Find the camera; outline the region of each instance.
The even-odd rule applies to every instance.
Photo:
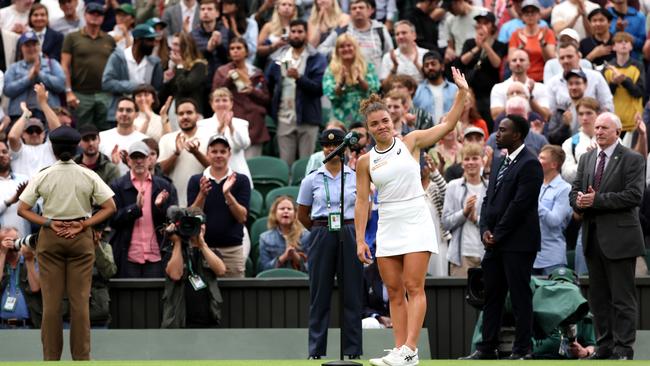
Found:
[[[14,241],[14,248],[17,252],[18,251],[20,250],[22,246],[27,246],[31,249],[35,251],[38,239],[38,233],[35,234],[31,234],[24,237],[19,238]]]
[[[174,230],[170,232],[179,235],[181,238],[186,240],[193,236],[199,235],[201,229],[201,225],[206,221],[203,215],[181,207],[174,205],[168,208],[167,215],[168,224],[174,224]]]

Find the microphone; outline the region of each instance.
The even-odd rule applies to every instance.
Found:
[[[323,161],[324,164],[333,159],[334,157],[342,155],[346,147],[352,146],[358,143],[359,139],[359,136],[357,132],[352,131],[345,135],[342,143],[331,152]]]

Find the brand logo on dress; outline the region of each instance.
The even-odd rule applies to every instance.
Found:
[[[401,152],[401,148],[399,148],[397,152],[397,154],[398,156]]]

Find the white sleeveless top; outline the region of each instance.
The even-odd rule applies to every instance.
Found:
[[[405,201],[426,195],[421,184],[419,162],[414,159],[409,150],[403,142],[397,138],[393,138],[393,143],[390,148],[384,151],[378,151],[376,146],[369,152],[370,156],[369,169],[371,178],[378,191],[378,201],[380,204],[385,203]]]

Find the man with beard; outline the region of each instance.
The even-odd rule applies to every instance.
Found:
[[[27,234],[31,232],[29,222],[17,215],[17,206],[18,198],[26,186],[28,180],[27,176],[13,173],[11,169],[11,160],[9,147],[7,143],[0,140],[0,222],[3,227],[16,227],[22,234]]]
[[[85,166],[97,173],[106,184],[111,184],[112,181],[120,176],[120,173],[118,167],[112,163],[110,158],[99,151],[100,139],[99,132],[94,125],[86,125],[81,127],[80,131],[81,139],[79,146],[83,152],[74,158],[75,163]]]
[[[289,45],[283,47],[270,56],[275,62],[270,63],[266,71],[266,77],[268,81],[268,89],[273,91],[271,106],[271,116],[275,121],[278,127],[277,132],[280,154],[280,158],[286,161],[290,165],[296,158],[296,152],[300,158],[308,157],[313,153],[320,124],[322,120],[321,98],[323,94],[322,83],[323,75],[327,66],[326,58],[307,42],[308,24],[302,20],[294,20],[290,23],[289,40]]]
[[[198,107],[197,102],[191,99],[182,99],[177,101],[176,108],[180,130],[175,132],[163,135],[159,142],[159,147],[160,151],[158,161],[164,174],[171,178],[178,193],[179,205],[183,207],[187,206],[187,190],[189,177],[200,173],[210,164],[205,154],[208,140],[211,135],[203,133],[198,133],[198,129],[197,122],[199,118]]]
[[[135,102],[130,97],[121,97],[117,103],[116,116],[117,127],[99,133],[100,140],[99,149],[101,153],[111,157],[111,161],[118,166],[121,175],[126,173],[129,169],[125,162],[126,160],[126,152],[131,144],[136,141],[140,141],[148,137],[135,129],[134,120],[137,114]]]
[[[145,84],[152,85],[157,91],[162,87],[163,73],[159,58],[151,55],[155,45],[156,32],[151,26],[144,24],[140,24],[133,29],[132,34],[134,41],[133,45],[125,49],[116,48],[109,58],[103,73],[102,80],[102,90],[113,94],[113,99],[108,111],[107,120],[113,122],[116,120],[115,111],[118,99],[122,96],[132,94],[138,85]]]
[[[443,74],[445,66],[441,55],[435,51],[430,51],[423,56],[422,63],[422,69],[425,79],[419,85],[414,96],[413,101],[414,105],[428,112],[434,118],[434,124],[438,123],[441,117],[449,111],[454,101],[457,90],[456,85],[445,79]]]

